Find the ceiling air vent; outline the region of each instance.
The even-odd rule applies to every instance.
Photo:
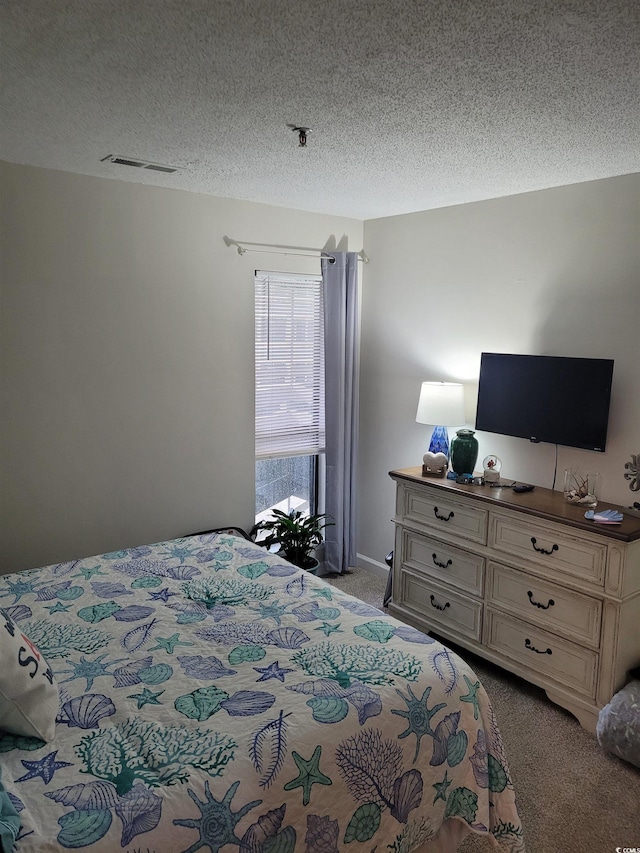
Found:
[[[178,171],[178,167],[167,166],[120,156],[116,155],[107,155],[101,162],[109,161],[115,164],[128,166],[138,168],[146,169],[159,172],[168,173],[173,173]]]

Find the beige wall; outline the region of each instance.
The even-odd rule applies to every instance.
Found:
[[[604,500],[627,505],[640,498],[624,479],[624,465],[640,448],[640,174],[396,217],[365,222],[365,248],[370,258],[363,295],[361,369],[361,423],[359,469],[359,547],[361,565],[380,564],[393,545],[394,488],[387,471],[420,464],[429,441],[430,427],[414,422],[420,385],[423,380],[464,381],[468,425],[474,425],[480,352],[493,351],[615,359],[607,452],[603,454],[559,447],[556,488],[561,488],[563,468],[574,465],[602,472]],[[490,452],[501,456],[505,476],[549,488],[553,485],[555,446],[479,432],[479,462]]]
[[[318,273],[317,260],[253,254],[241,257],[222,242],[225,234],[237,239],[314,247],[346,236],[349,250],[362,248],[362,222],[8,164],[0,164],[1,195],[0,386],[0,571],[6,572],[176,536],[219,525],[251,526],[254,508],[253,400],[253,272],[255,268]]]

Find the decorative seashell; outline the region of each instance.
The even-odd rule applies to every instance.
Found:
[[[66,806],[89,811],[108,809],[116,805],[119,799],[116,787],[113,783],[101,780],[66,787],[50,792],[45,792],[45,796]]]
[[[94,581],[91,586],[95,594],[103,598],[111,598],[126,595],[131,595],[133,594],[131,590],[127,589],[123,583]]]
[[[33,614],[31,609],[29,606],[22,604],[3,607],[4,612],[16,623],[26,619],[31,618]]]
[[[228,656],[229,663],[232,665],[237,665],[244,662],[251,662],[258,661],[265,657],[266,651],[259,646],[253,645],[241,645],[231,650]]]
[[[114,613],[114,618],[119,621],[137,621],[146,618],[154,612],[154,608],[152,607],[140,605],[131,605],[125,607]]]
[[[262,853],[266,840],[274,838],[281,826],[287,806],[284,804],[275,809],[269,811],[265,814],[259,817],[257,821],[248,828],[242,839],[241,849],[250,853]]]
[[[347,716],[349,708],[348,704],[344,699],[336,697],[315,697],[308,700],[306,704],[312,708],[313,716],[314,720],[321,723],[336,723],[341,721]]]
[[[386,643],[394,636],[395,628],[388,623],[381,620],[375,620],[355,627],[353,630],[355,634],[367,640],[380,643]]]
[[[379,715],[382,710],[382,704],[380,696],[367,685],[360,683],[354,683],[349,688],[344,690],[344,698],[356,708],[358,715],[358,719],[361,726],[371,717]]]
[[[148,640],[151,632],[157,620],[154,619],[147,623],[137,626],[126,633],[121,639],[121,644],[127,651],[132,652],[143,646]]]
[[[310,638],[300,629],[292,627],[274,629],[267,634],[267,641],[272,644],[280,648],[289,649],[299,649],[304,643],[309,642]]]
[[[70,601],[75,600],[83,595],[84,591],[83,587],[75,585],[77,586],[72,586],[66,589],[62,589],[57,592],[57,597],[62,600],[66,601]]]
[[[204,657],[200,655],[190,656],[186,655],[176,657],[186,674],[195,678],[210,680],[222,676],[229,676],[237,674],[237,670],[227,668],[218,658],[214,656]]]
[[[450,766],[453,767],[460,763],[465,756],[468,743],[468,738],[465,731],[461,730],[456,734],[451,736],[447,743],[447,760]]]
[[[141,682],[148,685],[157,685],[169,679],[173,673],[173,669],[169,664],[163,663],[140,669],[138,675]]]
[[[307,853],[339,853],[338,845],[339,827],[337,820],[331,820],[328,815],[322,816],[311,814],[307,816],[307,831],[305,836],[306,848]]]
[[[427,645],[436,642],[434,639],[410,626],[403,626],[395,628],[395,636],[407,642]]]
[[[101,839],[107,834],[113,818],[110,809],[97,811],[77,810],[64,814],[58,819],[61,829],[57,837],[59,844],[66,848],[74,849],[91,845]]]
[[[85,621],[92,623],[96,623],[108,618],[122,608],[115,601],[109,601],[101,604],[88,606],[78,610],[78,616]]]
[[[123,825],[121,841],[121,847],[126,847],[136,835],[150,831],[157,826],[161,818],[162,798],[154,793],[141,783],[137,783],[127,794],[121,797],[115,808],[115,812],[121,820]]]
[[[238,691],[229,698],[221,702],[221,706],[232,716],[250,716],[262,713],[270,708],[273,704],[275,700],[275,696],[269,693],[256,691]]]
[[[38,590],[36,597],[36,600],[41,601],[50,601],[58,597],[58,593],[67,589],[71,586],[71,581],[64,582],[44,587]]]
[[[77,727],[83,729],[99,728],[99,721],[103,718],[114,714],[116,709],[112,701],[106,695],[89,693],[72,699],[64,703],[61,708],[58,722],[63,723],[71,727]]]
[[[124,666],[114,670],[114,675],[115,681],[114,686],[117,688],[132,686],[141,683],[139,676],[139,671],[147,667],[151,666],[153,657],[149,656],[139,661],[132,661]]]
[[[293,826],[289,825],[276,835],[269,843],[268,849],[270,853],[294,853],[296,845],[296,832]]]
[[[152,576],[143,576],[135,579],[131,584],[131,588],[154,588],[162,584],[162,580],[160,577]]]
[[[400,777],[395,780],[393,792],[393,807],[391,811],[392,816],[402,823],[407,823],[409,814],[414,809],[420,805],[422,799],[423,787],[423,782],[422,777],[419,771],[413,769],[406,772]]]
[[[177,698],[174,703],[174,707],[181,713],[190,718],[202,721],[206,720],[220,709],[223,700],[228,698],[229,694],[213,686],[197,689],[191,693],[183,695]]]
[[[367,841],[371,839],[379,827],[381,818],[381,812],[380,807],[375,803],[371,802],[363,805],[358,808],[351,819],[345,831],[344,842],[349,843],[354,840],[361,842]]]
[[[250,579],[255,579],[266,573],[269,567],[267,563],[263,561],[253,563],[244,565],[237,569],[238,573],[244,577]]]

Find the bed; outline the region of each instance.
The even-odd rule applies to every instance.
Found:
[[[524,851],[522,831],[502,741],[489,699],[473,671],[450,649],[231,532],[210,532],[0,577],[0,633],[19,645],[20,674],[11,677],[10,690],[28,672],[17,702],[27,714],[49,716],[32,735],[1,718],[0,747],[1,780],[7,808],[18,815],[17,853],[78,849],[96,853],[115,851],[295,853],[453,851],[469,831],[487,837],[487,850]],[[36,684],[46,695],[28,698],[29,687]]]

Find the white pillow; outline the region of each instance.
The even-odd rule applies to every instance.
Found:
[[[51,670],[44,658],[5,611],[0,608],[0,729],[13,734],[37,737],[47,742],[54,738],[55,722],[59,707],[58,689]]]

